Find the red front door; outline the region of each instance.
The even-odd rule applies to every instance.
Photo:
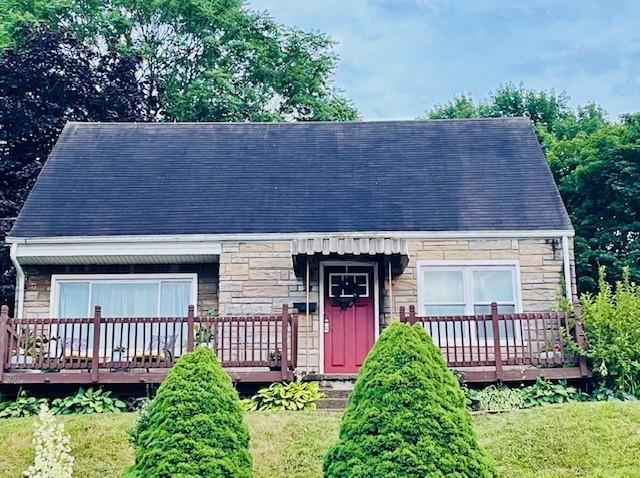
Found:
[[[356,373],[362,365],[375,340],[375,312],[373,266],[329,266],[324,269],[324,367],[325,373]]]

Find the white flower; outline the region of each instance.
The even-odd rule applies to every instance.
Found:
[[[71,454],[70,440],[64,429],[63,423],[58,423],[46,404],[43,404],[34,425],[34,432],[33,443],[35,450],[35,455],[34,464],[23,474],[29,478],[72,478],[74,457]]]

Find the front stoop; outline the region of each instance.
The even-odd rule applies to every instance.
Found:
[[[325,397],[317,402],[317,409],[325,411],[330,411],[343,412],[347,405],[349,397],[354,387],[355,381],[355,377],[340,377],[336,378],[323,377],[320,381],[320,390],[324,393]]]

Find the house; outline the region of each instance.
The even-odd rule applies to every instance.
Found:
[[[573,228],[528,118],[462,120],[311,123],[169,123],[163,124],[69,123],[60,136],[8,238],[18,278],[14,319],[3,311],[7,332],[0,334],[0,379],[3,383],[160,381],[175,358],[198,342],[211,345],[236,380],[268,381],[291,377],[294,370],[322,377],[356,373],[381,330],[394,319],[423,322],[451,365],[465,371],[471,380],[484,381],[544,377],[578,377],[585,374],[563,351],[560,329],[569,327],[568,314],[552,313],[561,295],[575,299]]]

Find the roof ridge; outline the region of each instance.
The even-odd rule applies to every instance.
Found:
[[[271,126],[298,126],[309,125],[368,124],[417,124],[440,123],[449,122],[453,123],[472,122],[531,122],[531,118],[524,116],[514,116],[512,117],[489,117],[467,118],[420,119],[386,120],[364,120],[342,121],[293,121],[261,122],[257,121],[239,122],[207,121],[197,122],[191,121],[169,122],[139,121],[69,121],[65,124],[72,125],[91,125],[114,126],[136,126],[140,125],[169,126],[197,125],[210,126],[218,125],[231,126],[260,125]]]

